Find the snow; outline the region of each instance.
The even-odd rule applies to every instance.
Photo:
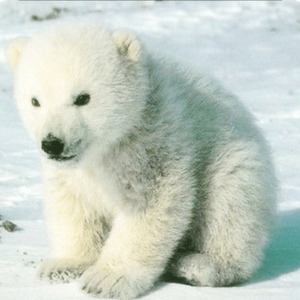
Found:
[[[82,18],[97,19],[114,28],[123,27],[138,31],[149,46],[168,53],[196,69],[200,68],[216,77],[239,97],[255,116],[271,145],[281,189],[281,193],[278,205],[279,223],[273,234],[273,240],[266,253],[264,264],[251,280],[239,286],[227,288],[201,288],[171,283],[160,283],[142,299],[178,300],[183,299],[262,299],[267,300],[300,299],[300,57],[299,53],[300,35],[300,3],[294,1],[133,1],[18,1],[10,0],[0,2],[0,190],[0,212],[3,221],[10,220],[18,225],[18,230],[11,234],[0,227],[0,300],[27,300],[88,299],[74,283],[66,285],[49,285],[41,283],[34,277],[40,262],[49,256],[49,246],[43,213],[43,189],[40,173],[40,165],[36,148],[24,128],[17,111],[12,95],[13,86],[10,71],[5,61],[4,48],[11,39],[20,35],[30,35],[54,22],[55,17],[68,20]]]

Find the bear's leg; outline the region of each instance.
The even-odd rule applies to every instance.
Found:
[[[154,284],[162,273],[170,257],[187,228],[191,216],[194,199],[191,197],[189,187],[181,186],[176,181],[172,185],[164,188],[153,206],[139,212],[126,213],[118,215],[114,221],[112,229],[98,260],[95,265],[90,268],[82,275],[81,279],[82,289],[86,292],[104,298],[132,299],[147,292]]]
[[[193,252],[182,255],[170,263],[170,271],[173,276],[184,278],[189,284],[203,286],[223,286],[236,284],[248,279],[259,266],[263,256],[263,252],[268,240],[268,234],[273,220],[276,194],[275,181],[272,168],[267,160],[263,156],[265,150],[258,151],[256,145],[238,143],[225,149],[212,165],[208,167],[204,180],[204,202],[197,207],[204,219],[200,235],[193,237]],[[197,214],[194,218],[194,224],[196,229],[197,218]]]
[[[51,259],[43,263],[40,268],[38,275],[41,280],[53,282],[68,282],[81,276],[82,273],[96,261],[98,257],[108,231],[109,231],[109,224],[94,211],[90,207],[87,209],[82,201],[74,196],[72,192],[61,186],[58,188],[53,188],[46,199],[46,214],[52,246],[52,252]]]

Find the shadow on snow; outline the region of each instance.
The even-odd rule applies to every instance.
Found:
[[[280,276],[300,269],[300,210],[296,210],[280,213],[279,218],[280,222],[278,228],[276,228],[274,235],[268,248],[265,254],[265,258],[262,266],[256,273],[250,281],[245,284],[249,284],[262,281],[271,280]]]

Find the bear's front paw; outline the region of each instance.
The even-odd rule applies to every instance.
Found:
[[[91,295],[101,298],[110,298],[126,300],[129,299],[133,299],[145,293],[152,287],[154,282],[150,278],[142,279],[143,276],[138,276],[130,272],[127,273],[120,271],[107,270],[98,266],[93,266],[88,269],[82,276],[80,280],[82,285],[82,290]]]
[[[46,281],[53,283],[68,283],[73,280],[81,276],[84,272],[92,263],[85,262],[71,259],[55,259],[48,261],[44,262],[39,269],[38,276],[41,280]]]

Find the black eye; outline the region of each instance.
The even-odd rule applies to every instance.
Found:
[[[90,95],[85,93],[84,94],[80,94],[79,97],[78,95],[74,103],[74,105],[79,106],[83,106],[89,103],[90,99]]]
[[[40,103],[39,102],[36,98],[33,97],[31,100],[32,105],[36,107],[40,107]]]

